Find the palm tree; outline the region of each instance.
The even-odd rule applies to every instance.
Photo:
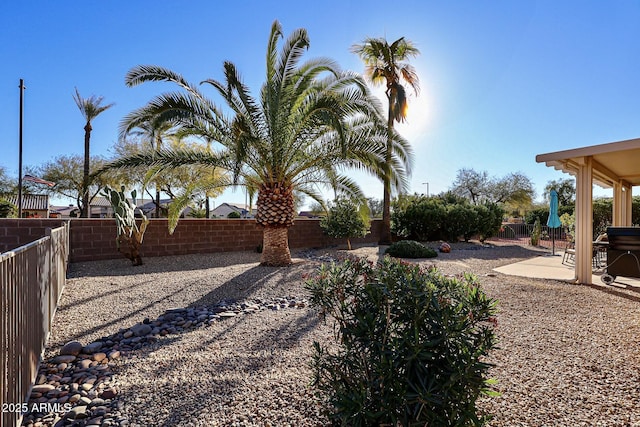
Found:
[[[83,181],[81,217],[85,218],[88,217],[89,207],[89,196],[90,158],[90,137],[92,129],[91,122],[100,114],[115,104],[101,105],[104,99],[102,96],[98,97],[94,95],[88,98],[82,98],[77,88],[73,97],[81,113],[86,121],[84,128],[85,133],[84,142],[84,158]]]
[[[392,170],[390,164],[392,153],[393,128],[395,121],[403,122],[407,114],[407,100],[405,88],[400,82],[403,81],[414,89],[415,94],[419,94],[419,79],[413,67],[404,61],[419,54],[419,50],[411,42],[406,40],[402,37],[389,45],[385,38],[366,38],[362,44],[357,44],[352,47],[352,52],[357,54],[366,65],[365,74],[374,85],[379,85],[386,81],[386,94],[388,102],[388,117],[387,121],[388,139],[385,165],[382,170],[381,176],[383,183],[383,227],[379,244],[391,244],[390,215]]]
[[[162,148],[164,137],[171,137],[170,131],[172,127],[171,123],[165,122],[155,123],[151,117],[146,121],[131,123],[125,119],[120,127],[120,138],[124,139],[129,135],[134,135],[140,137],[143,141],[149,143],[150,149],[158,151]],[[159,219],[161,215],[160,194],[160,184],[156,181],[155,188],[155,197],[154,201],[155,207],[155,217]]]
[[[371,95],[364,80],[358,74],[341,71],[336,63],[329,59],[319,58],[301,62],[301,57],[310,44],[305,29],[296,30],[277,48],[283,36],[280,24],[276,21],[272,26],[266,54],[266,80],[261,89],[259,99],[254,98],[242,81],[234,63],[224,62],[224,82],[211,79],[202,82],[214,87],[233,113],[228,117],[210,100],[178,74],[164,68],[153,66],[138,66],[128,72],[125,82],[130,86],[151,81],[169,81],[178,85],[182,90],[160,95],[128,116],[129,126],[152,117],[157,120],[170,122],[182,131],[218,143],[217,151],[162,150],[115,160],[107,168],[137,167],[153,165],[166,168],[194,165],[225,168],[232,173],[232,183],[257,189],[256,220],[263,228],[263,249],[261,261],[263,265],[281,266],[292,263],[288,243],[288,229],[295,219],[294,191],[321,201],[320,186],[332,185],[351,197],[364,198],[359,187],[342,172],[347,168],[355,167],[377,174],[384,157],[384,144],[379,143],[387,137],[379,104]],[[398,137],[396,144],[399,160],[411,158],[407,142]]]

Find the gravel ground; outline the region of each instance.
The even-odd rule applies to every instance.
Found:
[[[640,426],[640,292],[629,290],[572,285],[554,281],[519,278],[492,272],[493,268],[540,254],[536,250],[499,243],[488,247],[463,243],[453,245],[453,252],[422,262],[437,265],[444,274],[475,273],[489,295],[499,300],[498,329],[500,349],[493,352],[488,360],[496,365],[490,373],[497,381],[498,397],[481,399],[480,407],[495,416],[490,426]],[[308,365],[314,341],[331,340],[331,327],[319,321],[316,313],[309,307],[274,310],[266,309],[216,322],[207,326],[161,337],[155,342],[120,358],[113,366],[121,410],[132,426],[327,426],[328,422],[322,415],[322,406],[309,386],[311,372]],[[133,326],[146,319],[155,320],[171,308],[211,306],[223,300],[240,301],[286,297],[304,299],[303,276],[314,272],[319,263],[311,259],[347,252],[336,249],[294,252],[295,265],[278,269],[258,266],[258,253],[233,253],[147,258],[143,266],[132,268],[126,259],[73,264],[47,348],[47,356],[54,356],[63,344],[74,339],[84,344]],[[378,247],[362,246],[349,253],[375,260],[381,256]]]

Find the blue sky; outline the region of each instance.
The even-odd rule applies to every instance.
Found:
[[[415,162],[410,191],[424,193],[428,181],[431,194],[447,190],[460,168],[472,168],[498,177],[520,170],[534,181],[540,200],[547,181],[568,176],[535,162],[535,154],[640,137],[640,1],[421,1],[405,1],[388,6],[388,2],[331,0],[321,2],[261,1],[220,2],[210,1],[153,1],[57,1],[1,2],[0,9],[0,162],[13,177],[18,174],[18,132],[19,78],[25,79],[24,133],[24,165],[39,165],[61,154],[82,154],[84,121],[72,98],[76,86],[83,96],[98,95],[116,104],[93,121],[92,154],[110,156],[121,117],[172,86],[160,83],[126,88],[123,75],[134,65],[151,64],[166,66],[193,82],[222,77],[222,61],[233,61],[256,95],[264,77],[264,60],[267,38],[273,20],[279,19],[286,34],[299,27],[307,28],[311,41],[308,57],[327,56],[336,60],[343,68],[363,72],[363,65],[348,49],[365,37],[386,37],[390,42],[403,35],[418,46],[422,54],[413,61],[421,81],[421,96],[411,98],[408,124],[399,128],[414,146]],[[382,198],[382,187],[373,177],[355,175],[368,197]],[[244,202],[241,190],[218,197],[214,202]]]

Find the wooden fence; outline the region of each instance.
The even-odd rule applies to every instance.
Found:
[[[65,223],[59,228],[46,230],[45,237],[0,255],[1,312],[0,327],[0,404],[2,408],[2,416],[0,426],[16,426],[20,423],[38,367],[50,331],[60,295],[65,284],[69,247],[69,225]]]

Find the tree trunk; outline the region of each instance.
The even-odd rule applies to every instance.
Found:
[[[84,145],[84,165],[83,174],[82,197],[82,202],[81,217],[86,218],[90,217],[89,212],[89,190],[88,192],[89,184],[90,162],[90,134],[92,129],[91,125],[88,120],[84,128],[85,132]]]
[[[288,245],[288,229],[293,223],[295,216],[295,206],[293,196],[293,187],[289,184],[275,182],[262,184],[259,190],[257,203],[256,222],[264,227],[263,236],[263,250],[261,260],[261,265],[276,266],[285,266],[291,264],[291,257]]]
[[[156,185],[156,189],[155,202],[156,207],[155,218],[161,218],[160,201],[160,192],[159,187],[160,186]]]
[[[276,227],[268,225],[264,227],[263,236],[263,249],[261,257],[261,265],[268,266],[286,266],[292,264],[290,251],[288,245],[288,227]]]
[[[391,192],[390,166],[392,158],[392,137],[394,117],[393,116],[391,104],[391,100],[389,97],[389,111],[388,118],[387,141],[385,156],[383,183],[383,208],[382,227],[378,245],[390,245],[392,239],[391,235],[390,214]]]

